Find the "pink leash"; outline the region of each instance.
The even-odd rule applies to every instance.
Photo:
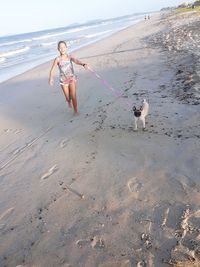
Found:
[[[127,104],[130,107],[132,107],[131,103],[126,99],[123,97],[123,93],[118,90],[113,88],[109,83],[98,74],[88,66],[87,65],[87,69],[101,81],[107,88],[111,90],[114,95],[119,98],[123,98],[123,99]]]

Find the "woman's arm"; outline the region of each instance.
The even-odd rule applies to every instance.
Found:
[[[51,85],[52,87],[53,83],[53,78],[57,64],[58,64],[58,60],[59,59],[55,58],[50,71],[49,78],[49,85]]]
[[[87,65],[88,64],[86,64],[82,62],[78,59],[74,58],[75,57],[70,56],[70,58],[72,61],[73,62],[76,64],[80,65],[84,67]]]

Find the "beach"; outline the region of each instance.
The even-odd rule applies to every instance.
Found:
[[[69,109],[57,80],[51,88],[47,83],[52,60],[5,82],[0,85],[0,229],[0,266],[9,267],[17,266],[30,267],[129,267],[200,266],[200,166],[200,90],[199,57],[200,51],[197,28],[199,24],[200,12],[191,12],[186,14],[161,13],[116,33],[111,36],[74,52],[74,56],[87,63],[94,72],[75,65],[77,77],[77,92],[79,116],[73,116],[73,111]],[[134,131],[134,116],[132,110],[133,105],[139,106],[144,98],[149,102],[149,114],[146,119],[146,132],[139,123],[137,132]],[[99,80],[95,73],[101,76]]]

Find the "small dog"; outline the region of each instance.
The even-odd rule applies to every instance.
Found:
[[[138,127],[137,126],[137,121],[140,120],[142,121],[143,126],[143,130],[146,130],[146,127],[145,118],[148,114],[149,109],[149,105],[147,101],[146,100],[145,98],[142,103],[142,105],[138,110],[135,106],[133,107],[135,122],[135,126],[134,131],[137,131]]]

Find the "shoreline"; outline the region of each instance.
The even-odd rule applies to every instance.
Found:
[[[161,17],[157,16],[148,21],[141,22],[116,33],[110,37],[80,49],[74,53],[75,57],[83,59],[116,90],[124,91],[123,98],[117,98],[93,75],[75,64],[75,71],[78,76],[77,85],[77,94],[80,116],[73,117],[56,80],[53,87],[47,86],[51,60],[2,84],[1,92],[0,121],[2,127],[0,137],[0,265],[8,267],[16,266],[31,267],[95,267],[135,267],[200,266],[199,224],[200,178],[199,131],[200,108],[198,97],[194,92],[199,85],[198,74],[193,67],[196,63],[191,55],[174,48],[183,35],[174,25],[187,25],[188,18],[172,18],[169,14]],[[126,104],[126,99],[133,105],[139,106],[144,97],[148,100],[151,109],[147,118],[147,131],[142,131],[140,123],[138,131],[134,133],[134,118],[130,108]],[[191,34],[195,33],[195,22],[190,27],[184,26]],[[178,93],[184,91],[184,100]]]
[[[13,76],[11,76],[7,73],[1,75],[1,79],[0,84],[9,80],[10,79],[17,77],[19,75],[23,74],[28,71],[33,70],[31,69],[36,68],[41,65],[50,62],[48,61],[54,59],[52,58],[53,59],[48,59],[44,61],[43,59],[37,60],[32,63],[30,62],[25,64],[21,67],[21,71],[19,70],[11,70],[15,72],[15,75]],[[92,44],[98,43],[97,42],[105,39],[110,37],[114,34],[129,27],[133,26],[138,23],[142,21],[142,19],[138,19],[132,25],[126,26],[122,26],[125,27],[120,30],[113,32],[113,33],[100,38],[101,39],[97,38],[97,39],[92,41],[92,40],[86,44],[79,45],[77,48],[76,46],[69,52],[71,53],[75,52],[84,47],[86,47]],[[31,67],[27,67],[29,65],[33,66]],[[56,44],[55,46],[55,51],[56,49]],[[26,66],[25,68],[24,65],[26,65]],[[37,63],[38,62],[40,63]]]

